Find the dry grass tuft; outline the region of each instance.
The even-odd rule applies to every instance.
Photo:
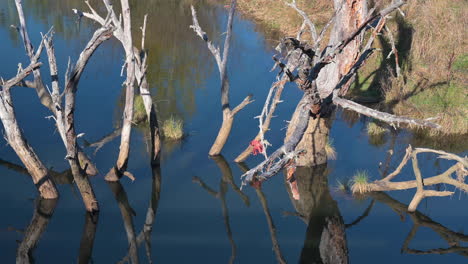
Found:
[[[373,122],[369,122],[367,125],[366,130],[369,136],[379,136],[384,134],[387,130],[384,128],[378,125],[377,123]]]
[[[174,118],[172,115],[171,117],[163,122],[163,124],[162,131],[165,138],[171,140],[178,140],[182,139],[184,135],[183,130],[183,124],[182,120]]]
[[[337,153],[333,144],[333,140],[331,139],[329,139],[326,144],[325,147],[325,151],[328,159],[331,160],[336,160],[337,157]]]

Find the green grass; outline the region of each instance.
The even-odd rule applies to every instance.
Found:
[[[368,175],[367,171],[363,170],[359,170],[361,171],[357,171],[356,173],[352,178],[351,182],[352,184],[351,189],[353,193],[365,193],[369,191],[368,186],[367,188],[369,178]]]
[[[427,89],[414,96],[410,97],[410,102],[422,108],[426,111],[437,112],[445,111],[449,108],[456,107],[464,107],[466,104],[466,96],[467,96],[465,87],[456,83],[453,83],[449,85],[444,85],[436,86],[431,89]]]
[[[162,131],[165,138],[171,140],[178,140],[182,139],[184,135],[183,130],[183,124],[182,120],[174,118],[172,115],[171,117],[163,122],[163,124]]]
[[[146,118],[146,111],[143,100],[141,95],[136,95],[134,99],[134,105],[133,122],[138,123]]]
[[[453,65],[453,67],[455,70],[464,71],[468,71],[468,55],[467,53],[463,53],[465,54],[460,55],[455,61]]]

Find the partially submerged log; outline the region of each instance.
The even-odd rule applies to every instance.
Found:
[[[408,207],[408,212],[414,212],[419,204],[424,198],[434,196],[449,196],[455,193],[452,191],[439,191],[427,189],[425,187],[438,184],[442,184],[451,185],[460,190],[468,193],[468,184],[466,179],[468,174],[468,161],[467,157],[460,157],[454,154],[436,150],[421,148],[414,149],[410,146],[407,147],[406,153],[398,167],[391,173],[383,179],[368,183],[355,183],[352,187],[353,193],[364,193],[376,191],[382,191],[403,190],[416,188],[417,190],[411,202]],[[418,163],[417,155],[421,153],[434,153],[439,154],[438,158],[455,161],[457,162],[444,172],[435,176],[423,178]],[[412,160],[412,165],[415,176],[415,180],[397,182],[392,180],[400,173],[403,167],[407,164],[410,159]]]

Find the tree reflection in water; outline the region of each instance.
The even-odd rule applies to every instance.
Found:
[[[29,225],[24,232],[24,236],[21,242],[18,247],[16,257],[16,263],[34,263],[34,258],[32,252],[36,247],[41,236],[45,230],[54,212],[57,203],[57,199],[45,199],[37,198],[35,202],[35,206],[33,216]]]
[[[201,178],[197,177],[193,177],[193,182],[197,183],[205,190],[210,194],[221,201],[222,212],[228,238],[230,242],[231,246],[231,257],[228,263],[234,263],[236,255],[236,247],[235,242],[232,235],[232,231],[230,226],[229,215],[226,200],[226,195],[228,188],[228,183],[234,191],[238,194],[245,204],[247,206],[251,205],[248,196],[245,195],[235,183],[232,175],[232,171],[228,163],[222,155],[210,157],[215,162],[222,174],[222,177],[220,181],[219,191],[216,191],[203,182]]]

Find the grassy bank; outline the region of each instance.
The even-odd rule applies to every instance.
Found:
[[[359,73],[352,90],[351,95],[374,100],[378,99],[382,102],[376,107],[397,114],[420,118],[438,117],[436,122],[443,126],[442,131],[431,131],[430,134],[466,134],[468,130],[467,86],[468,82],[468,50],[466,29],[468,24],[468,2],[464,0],[414,0],[407,3],[403,9],[405,18],[396,12],[388,24],[395,40],[401,72],[400,76],[396,77],[395,57],[386,58],[391,49],[388,35],[384,34],[376,42],[377,47],[383,51],[379,54],[375,55]],[[294,36],[302,23],[302,19],[289,7],[285,5],[283,1],[263,0],[238,0],[239,9],[242,14],[269,29],[278,32],[282,35]],[[319,29],[327,22],[333,11],[332,1],[322,0],[297,0],[298,6],[304,10],[316,24]],[[387,1],[380,1],[384,6]]]

